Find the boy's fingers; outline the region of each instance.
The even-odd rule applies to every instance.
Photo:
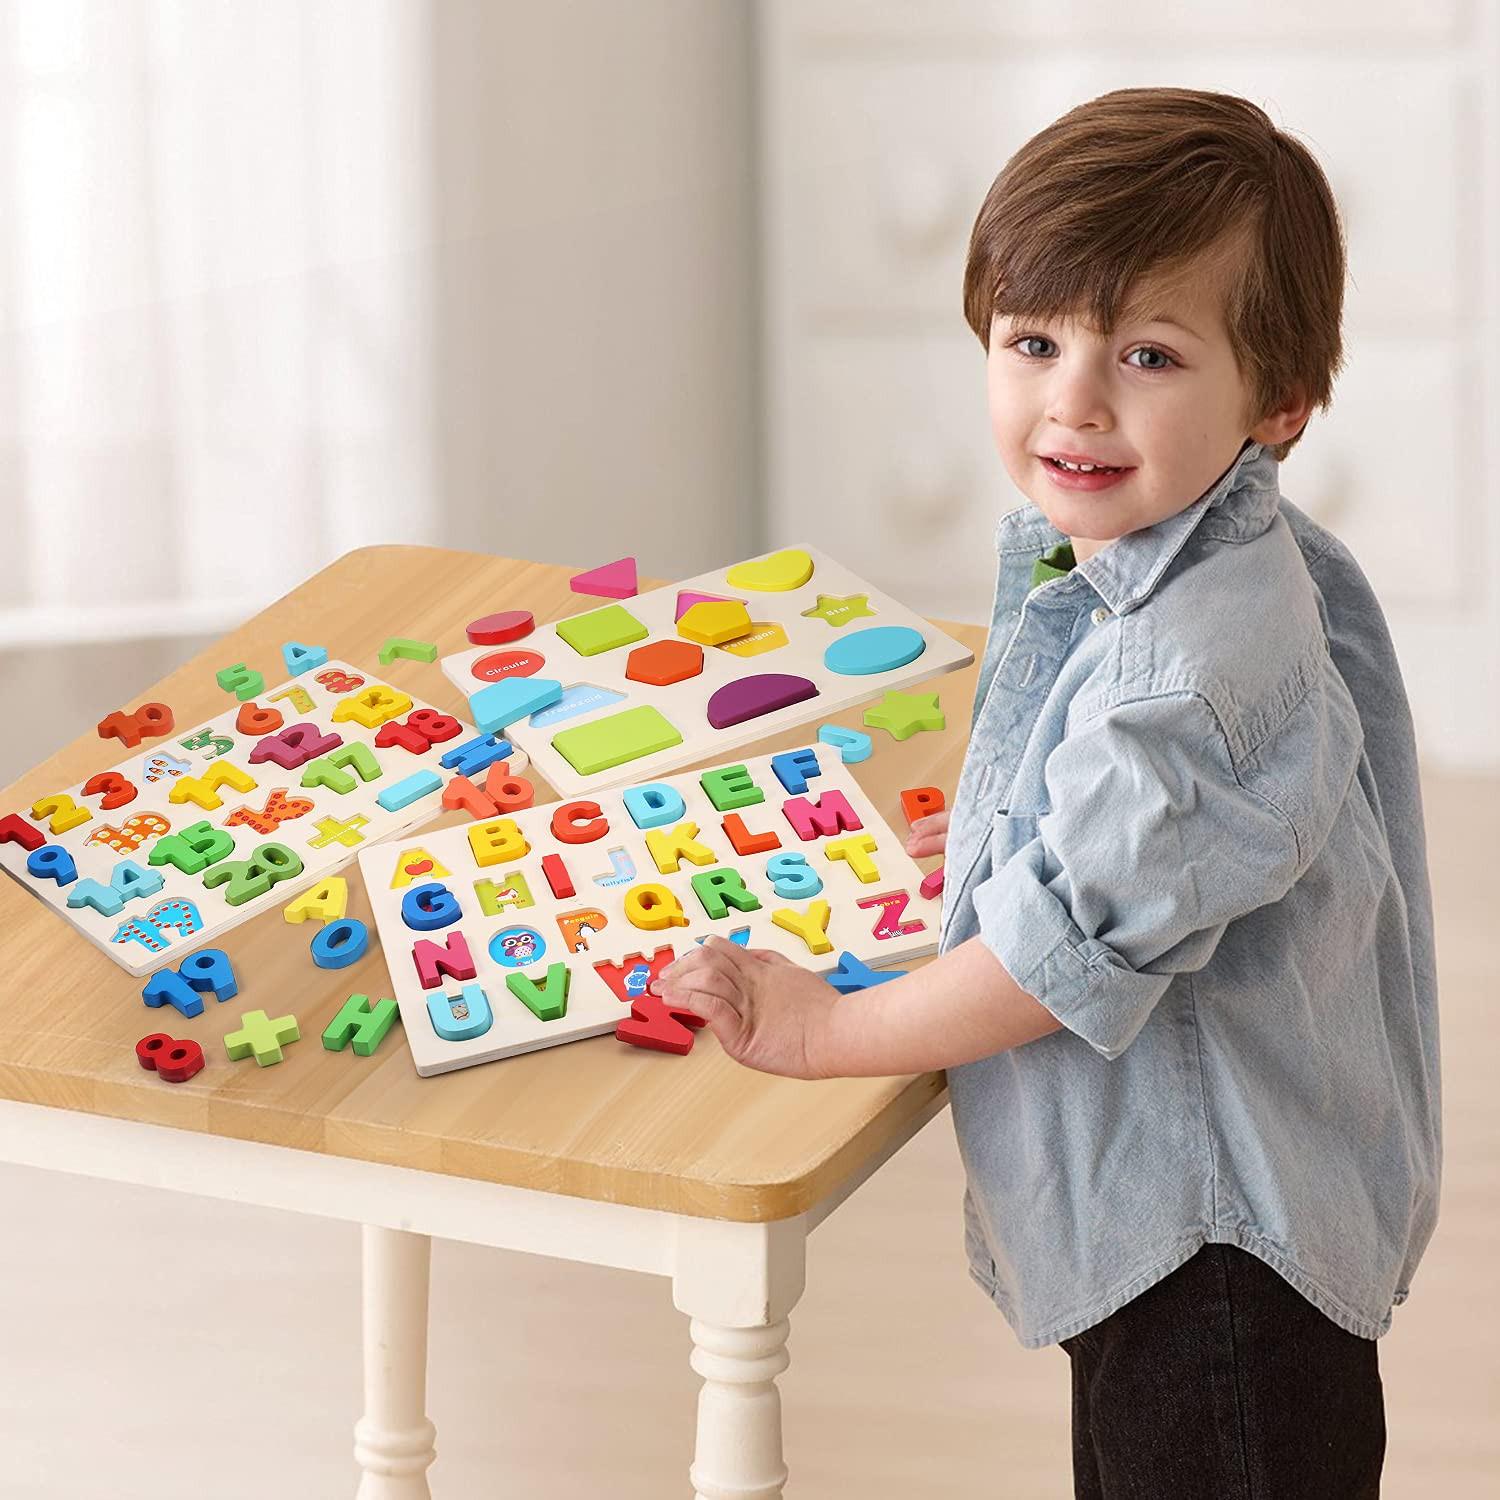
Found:
[[[733,971],[737,972],[751,959],[747,949],[718,934],[710,934],[699,947],[708,959],[725,964]]]
[[[673,981],[668,985],[672,1001],[693,1010],[707,1021],[717,1019],[737,1023],[741,1018],[735,1003],[736,991],[732,981],[720,972],[703,969],[684,982]]]
[[[775,949],[744,949],[745,956],[751,959],[764,964],[798,967],[793,961]]]

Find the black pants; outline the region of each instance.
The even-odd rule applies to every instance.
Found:
[[[1379,1495],[1386,1433],[1376,1342],[1342,1330],[1264,1261],[1239,1247],[1208,1243],[1186,1263],[1099,1323],[1060,1344],[1071,1360],[1074,1489],[1077,1500],[1362,1500]]]

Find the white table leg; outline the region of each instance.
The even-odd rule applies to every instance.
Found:
[[[783,1456],[780,1394],[774,1381],[788,1364],[789,1313],[804,1289],[806,1224],[801,1217],[756,1225],[717,1220],[682,1220],[679,1225],[673,1295],[675,1307],[691,1316],[692,1368],[705,1379],[699,1396],[696,1447],[690,1478],[697,1500],[778,1500],[789,1475]]]
[[[363,1471],[356,1500],[431,1500],[426,1471],[435,1458],[435,1427],[425,1414],[429,1280],[431,1240],[427,1235],[362,1225],[364,1384],[365,1410],[355,1427],[355,1457]]]

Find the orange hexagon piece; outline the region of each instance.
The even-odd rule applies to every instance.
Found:
[[[703,666],[703,648],[699,645],[680,640],[662,639],[634,649],[628,655],[625,675],[628,679],[659,686],[666,686],[700,674]]]

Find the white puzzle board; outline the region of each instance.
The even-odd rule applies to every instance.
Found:
[[[91,780],[60,790],[50,811],[12,810],[70,855],[78,874],[66,885],[27,873],[29,854],[17,841],[0,844],[0,865],[130,973],[140,975],[177,964],[189,952],[270,906],[280,906],[352,859],[360,843],[422,825],[443,811],[439,789],[394,812],[378,805],[377,794],[419,769],[431,769],[446,783],[454,772],[439,769],[442,754],[477,737],[475,728],[345,662],[331,661],[257,694],[247,706],[276,712],[283,721],[254,733],[241,732],[236,722],[244,705],[226,692],[227,709],[206,723],[143,742],[109,768],[123,784],[113,795],[129,798],[106,810],[101,805],[111,794],[103,790],[85,791]],[[261,741],[276,740],[300,723],[314,725],[315,733],[301,737],[304,746],[336,734],[343,745],[362,744],[375,759],[379,775],[367,783],[350,767],[354,787],[340,794],[327,786],[303,787],[302,777],[318,754],[293,768],[249,758]],[[301,860],[302,871],[239,905],[228,904],[229,883],[206,887],[203,879],[217,865],[249,860],[256,849],[272,841],[289,847]],[[418,753],[396,745],[376,747],[382,726],[335,718],[341,706],[372,695],[381,686],[389,696],[364,716],[378,720],[387,709],[397,725],[426,710],[422,723],[449,736]],[[149,857],[161,841],[202,822],[232,838],[232,848],[199,873],[188,875],[169,863],[152,864]],[[128,897],[116,915],[66,903],[85,879],[106,887],[124,860],[144,871],[148,887],[159,873],[161,887]],[[200,782],[217,767],[231,766],[255,781],[246,791],[225,783],[203,795],[220,799],[217,808],[171,799],[172,790],[187,777]],[[119,743],[101,741],[101,760]]]
[[[739,762],[762,800],[721,811],[703,785],[725,767],[694,771],[572,800],[544,804],[418,836],[363,847],[358,858],[417,1072],[426,1076],[616,1030],[650,976],[704,935],[748,928],[747,946],[774,949],[813,972],[830,972],[845,949],[872,967],[889,967],[936,951],[942,900],[920,895],[921,870],[904,851],[904,840],[882,819],[833,746],[815,744]],[[569,969],[565,1014],[543,1020],[507,986],[507,976],[520,973],[540,985],[557,962]],[[756,909],[743,912],[726,902],[723,916],[712,919],[692,880],[713,871],[737,874]],[[771,921],[778,909],[807,914],[817,900],[828,902],[827,952],[814,955],[803,938]],[[663,872],[648,843],[648,834],[693,836],[712,859],[700,864],[683,855],[676,871]],[[821,889],[796,898],[777,896],[767,866],[785,854],[821,881]],[[659,913],[672,897],[686,922],[652,930],[633,923],[626,910],[632,895],[650,887]],[[434,967],[430,986],[420,979],[416,954],[424,942],[471,960],[472,981]],[[864,882],[848,860],[829,857],[826,846],[850,839],[869,843],[876,878]],[[724,824],[733,814],[750,837],[775,834],[778,845],[740,855]],[[630,797],[653,799],[664,822],[642,829],[626,804]],[[558,855],[575,894],[556,897],[542,860]],[[412,928],[402,913],[408,899],[445,919],[428,930]],[[778,761],[796,787],[795,763],[809,761],[803,792],[793,794],[772,766]],[[592,835],[584,842],[563,842],[553,835],[554,821]],[[614,964],[621,994],[593,968],[599,961]],[[811,838],[802,838],[787,805],[795,803]],[[445,1040],[437,1024],[456,1032],[475,1030],[472,1036]],[[475,844],[502,857],[478,864]],[[852,819],[835,807],[842,795]],[[875,936],[877,920],[892,936]],[[889,897],[885,905],[856,905]]]
[[[577,614],[621,607],[645,629],[641,640],[584,655],[558,635],[560,621],[541,625],[528,635],[502,646],[480,646],[442,658],[442,668],[467,698],[506,676],[535,676],[560,681],[565,698],[499,731],[527,754],[535,771],[564,797],[645,779],[682,766],[723,759],[733,749],[793,726],[824,718],[899,688],[965,667],[974,660],[971,650],[815,547],[787,548],[618,601],[602,600]],[[753,629],[740,640],[703,648],[702,670],[695,675],[662,687],[626,677],[631,652],[657,642],[682,640],[676,629],[678,594],[704,594],[745,602]],[[653,705],[681,735],[681,742],[591,774],[580,773],[553,746],[555,734],[644,704]],[[731,682],[765,672],[805,677],[818,694],[720,730],[711,725],[706,712],[712,694]],[[918,631],[924,648],[909,664],[871,674],[851,675],[828,669],[823,660],[829,646],[862,630],[894,626]],[[727,575],[790,553],[805,553],[813,568],[806,582],[791,589],[760,589],[729,583]],[[805,613],[818,607],[819,599],[863,601],[848,608],[831,607],[825,617]]]

